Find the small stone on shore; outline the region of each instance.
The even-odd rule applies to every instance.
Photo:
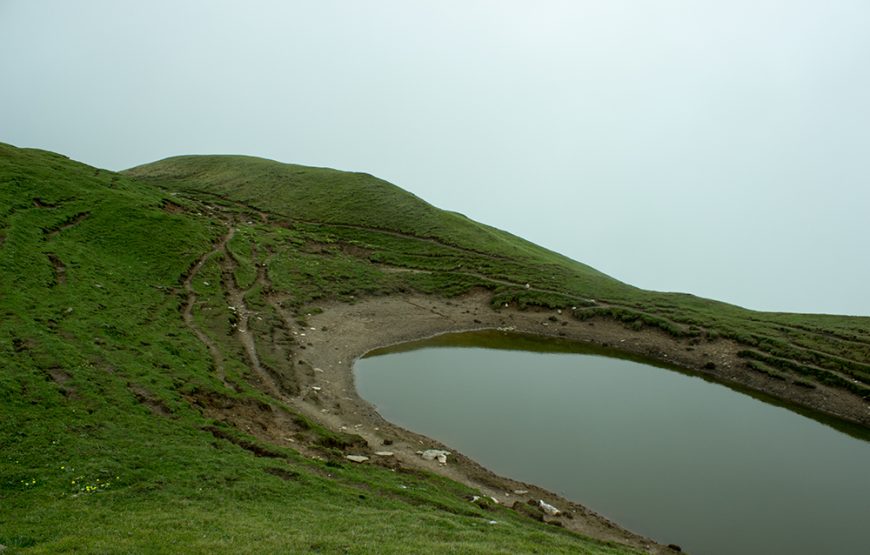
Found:
[[[440,464],[447,464],[447,458],[451,453],[447,451],[434,449],[429,449],[427,450],[418,452],[424,460],[431,461],[437,459]]]
[[[361,463],[365,462],[369,460],[369,457],[360,455],[347,455],[346,458],[352,462]]]
[[[542,500],[539,500],[538,506],[542,510],[547,514],[551,516],[557,516],[561,514],[561,511],[552,505],[549,504]]]

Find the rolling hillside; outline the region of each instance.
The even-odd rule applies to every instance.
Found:
[[[252,209],[274,220],[322,235],[321,239],[360,248],[362,261],[422,271],[407,285],[438,294],[455,294],[476,286],[493,289],[493,304],[512,303],[564,308],[575,307],[575,316],[582,319],[603,316],[618,319],[636,327],[656,327],[675,337],[703,339],[725,337],[740,342],[745,348],[743,354],[750,369],[809,387],[817,382],[844,389],[867,399],[870,394],[870,318],[757,312],[688,295],[644,291],[622,283],[590,267],[454,213],[442,211],[388,183],[368,175],[290,165],[257,158],[225,156],[194,156],[172,158],[129,170],[126,174],[165,190]]]
[[[86,166],[55,153],[0,145],[0,430],[0,545],[33,553],[68,551],[408,553],[435,550],[460,553],[630,553],[633,548],[607,543],[539,522],[523,511],[467,501],[476,491],[423,470],[348,463],[344,456],[365,442],[358,436],[328,427],[292,406],[301,389],[291,355],[306,347],[292,335],[318,303],[414,293],[451,298],[485,290],[494,309],[559,308],[576,319],[618,321],[638,332],[663,333],[690,347],[701,342],[732,341],[741,345],[741,372],[800,393],[833,392],[860,404],[870,398],[870,318],[759,313],[686,295],[645,292],[499,230],[438,209],[388,183],[367,175],[290,165],[250,157],[194,156],[173,158],[117,173]],[[867,426],[869,422],[848,413],[839,415]],[[256,308],[256,320],[238,308]]]

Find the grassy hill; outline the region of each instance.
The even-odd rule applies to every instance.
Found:
[[[368,175],[284,164],[257,158],[229,156],[189,156],[172,158],[128,170],[127,175],[165,190],[179,192],[191,198],[255,210],[294,229],[308,233],[308,240],[336,245],[335,254],[356,246],[356,257],[347,259],[362,271],[368,262],[416,270],[413,275],[396,284],[392,276],[381,274],[356,281],[343,274],[347,294],[383,292],[408,287],[436,294],[458,294],[476,286],[492,289],[494,307],[504,303],[564,308],[573,306],[576,318],[611,317],[636,327],[654,327],[680,338],[730,338],[745,345],[744,356],[750,369],[812,387],[813,383],[829,384],[870,399],[870,318],[758,312],[685,294],[649,292],[624,284],[585,265],[542,248],[507,233],[436,208],[390,184]],[[276,265],[276,256],[263,262]]]
[[[870,391],[870,318],[759,313],[686,295],[651,293],[623,284],[584,265],[457,214],[442,211],[376,177],[241,157],[178,157],[117,173],[86,166],[58,154],[0,144],[0,515],[0,544],[34,553],[66,551],[195,552],[230,551],[356,553],[402,553],[435,550],[462,553],[622,553],[628,550],[544,525],[508,509],[470,504],[470,488],[434,475],[346,463],[343,456],[360,438],[329,430],[298,413],[259,383],[232,331],[236,317],[226,300],[239,292],[266,317],[251,324],[253,336],[284,333],[287,318],[303,319],[306,308],[321,299],[351,300],[410,291],[450,297],[483,287],[491,292],[493,305],[562,307],[578,318],[614,318],[638,329],[652,327],[688,341],[729,337],[745,345],[746,371],[761,372],[808,389],[825,384],[867,398]],[[287,352],[260,353],[285,392],[294,393],[293,375],[282,366]],[[294,436],[295,450],[279,437],[270,442],[249,429],[266,421]]]

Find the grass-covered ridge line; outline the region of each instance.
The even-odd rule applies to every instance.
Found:
[[[412,292],[451,297],[487,289],[494,307],[551,307],[579,319],[616,320],[632,330],[660,330],[687,343],[732,338],[744,347],[745,369],[805,389],[828,385],[866,397],[870,388],[870,318],[760,313],[687,295],[645,292],[509,234],[434,207],[388,183],[368,175],[291,165],[248,157],[178,157],[117,173],[86,166],[57,154],[0,145],[0,446],[0,544],[37,553],[71,550],[106,551],[210,552],[215,551],[397,553],[443,550],[461,553],[622,553],[627,551],[532,521],[516,511],[469,503],[470,488],[434,475],[349,463],[344,459],[360,438],[328,429],[295,411],[286,399],[300,392],[299,375],[314,369],[288,362],[304,348],[293,336],[319,302]]]
[[[493,290],[492,305],[536,306],[571,309],[578,318],[608,317],[621,321],[635,329],[656,328],[675,337],[700,340],[731,339],[759,352],[787,361],[778,365],[798,380],[835,385],[870,400],[870,317],[856,317],[758,312],[685,294],[644,291],[622,283],[580,263],[454,213],[442,211],[391,184],[365,174],[285,164],[259,158],[231,156],[180,156],[134,168],[126,173],[147,183],[202,199],[253,209],[293,230],[308,234],[304,240],[332,263],[345,260],[345,271],[333,277],[342,283],[343,292],[317,286],[315,291],[344,298],[407,288],[434,294],[457,295],[479,286]],[[326,280],[331,272],[317,268],[308,278]],[[376,273],[388,267],[406,271],[404,275]],[[286,258],[276,257],[266,264],[285,264]],[[313,300],[323,295],[312,293],[307,298]]]

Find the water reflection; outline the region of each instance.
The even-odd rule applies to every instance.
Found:
[[[870,507],[870,444],[865,431],[828,419],[809,419],[757,395],[753,396],[641,358],[569,342],[490,332],[445,336],[380,351],[356,363],[358,390],[390,421],[441,440],[501,474],[541,485],[585,504],[633,530],[666,542],[677,542],[693,553],[859,553],[865,546],[862,532]]]

